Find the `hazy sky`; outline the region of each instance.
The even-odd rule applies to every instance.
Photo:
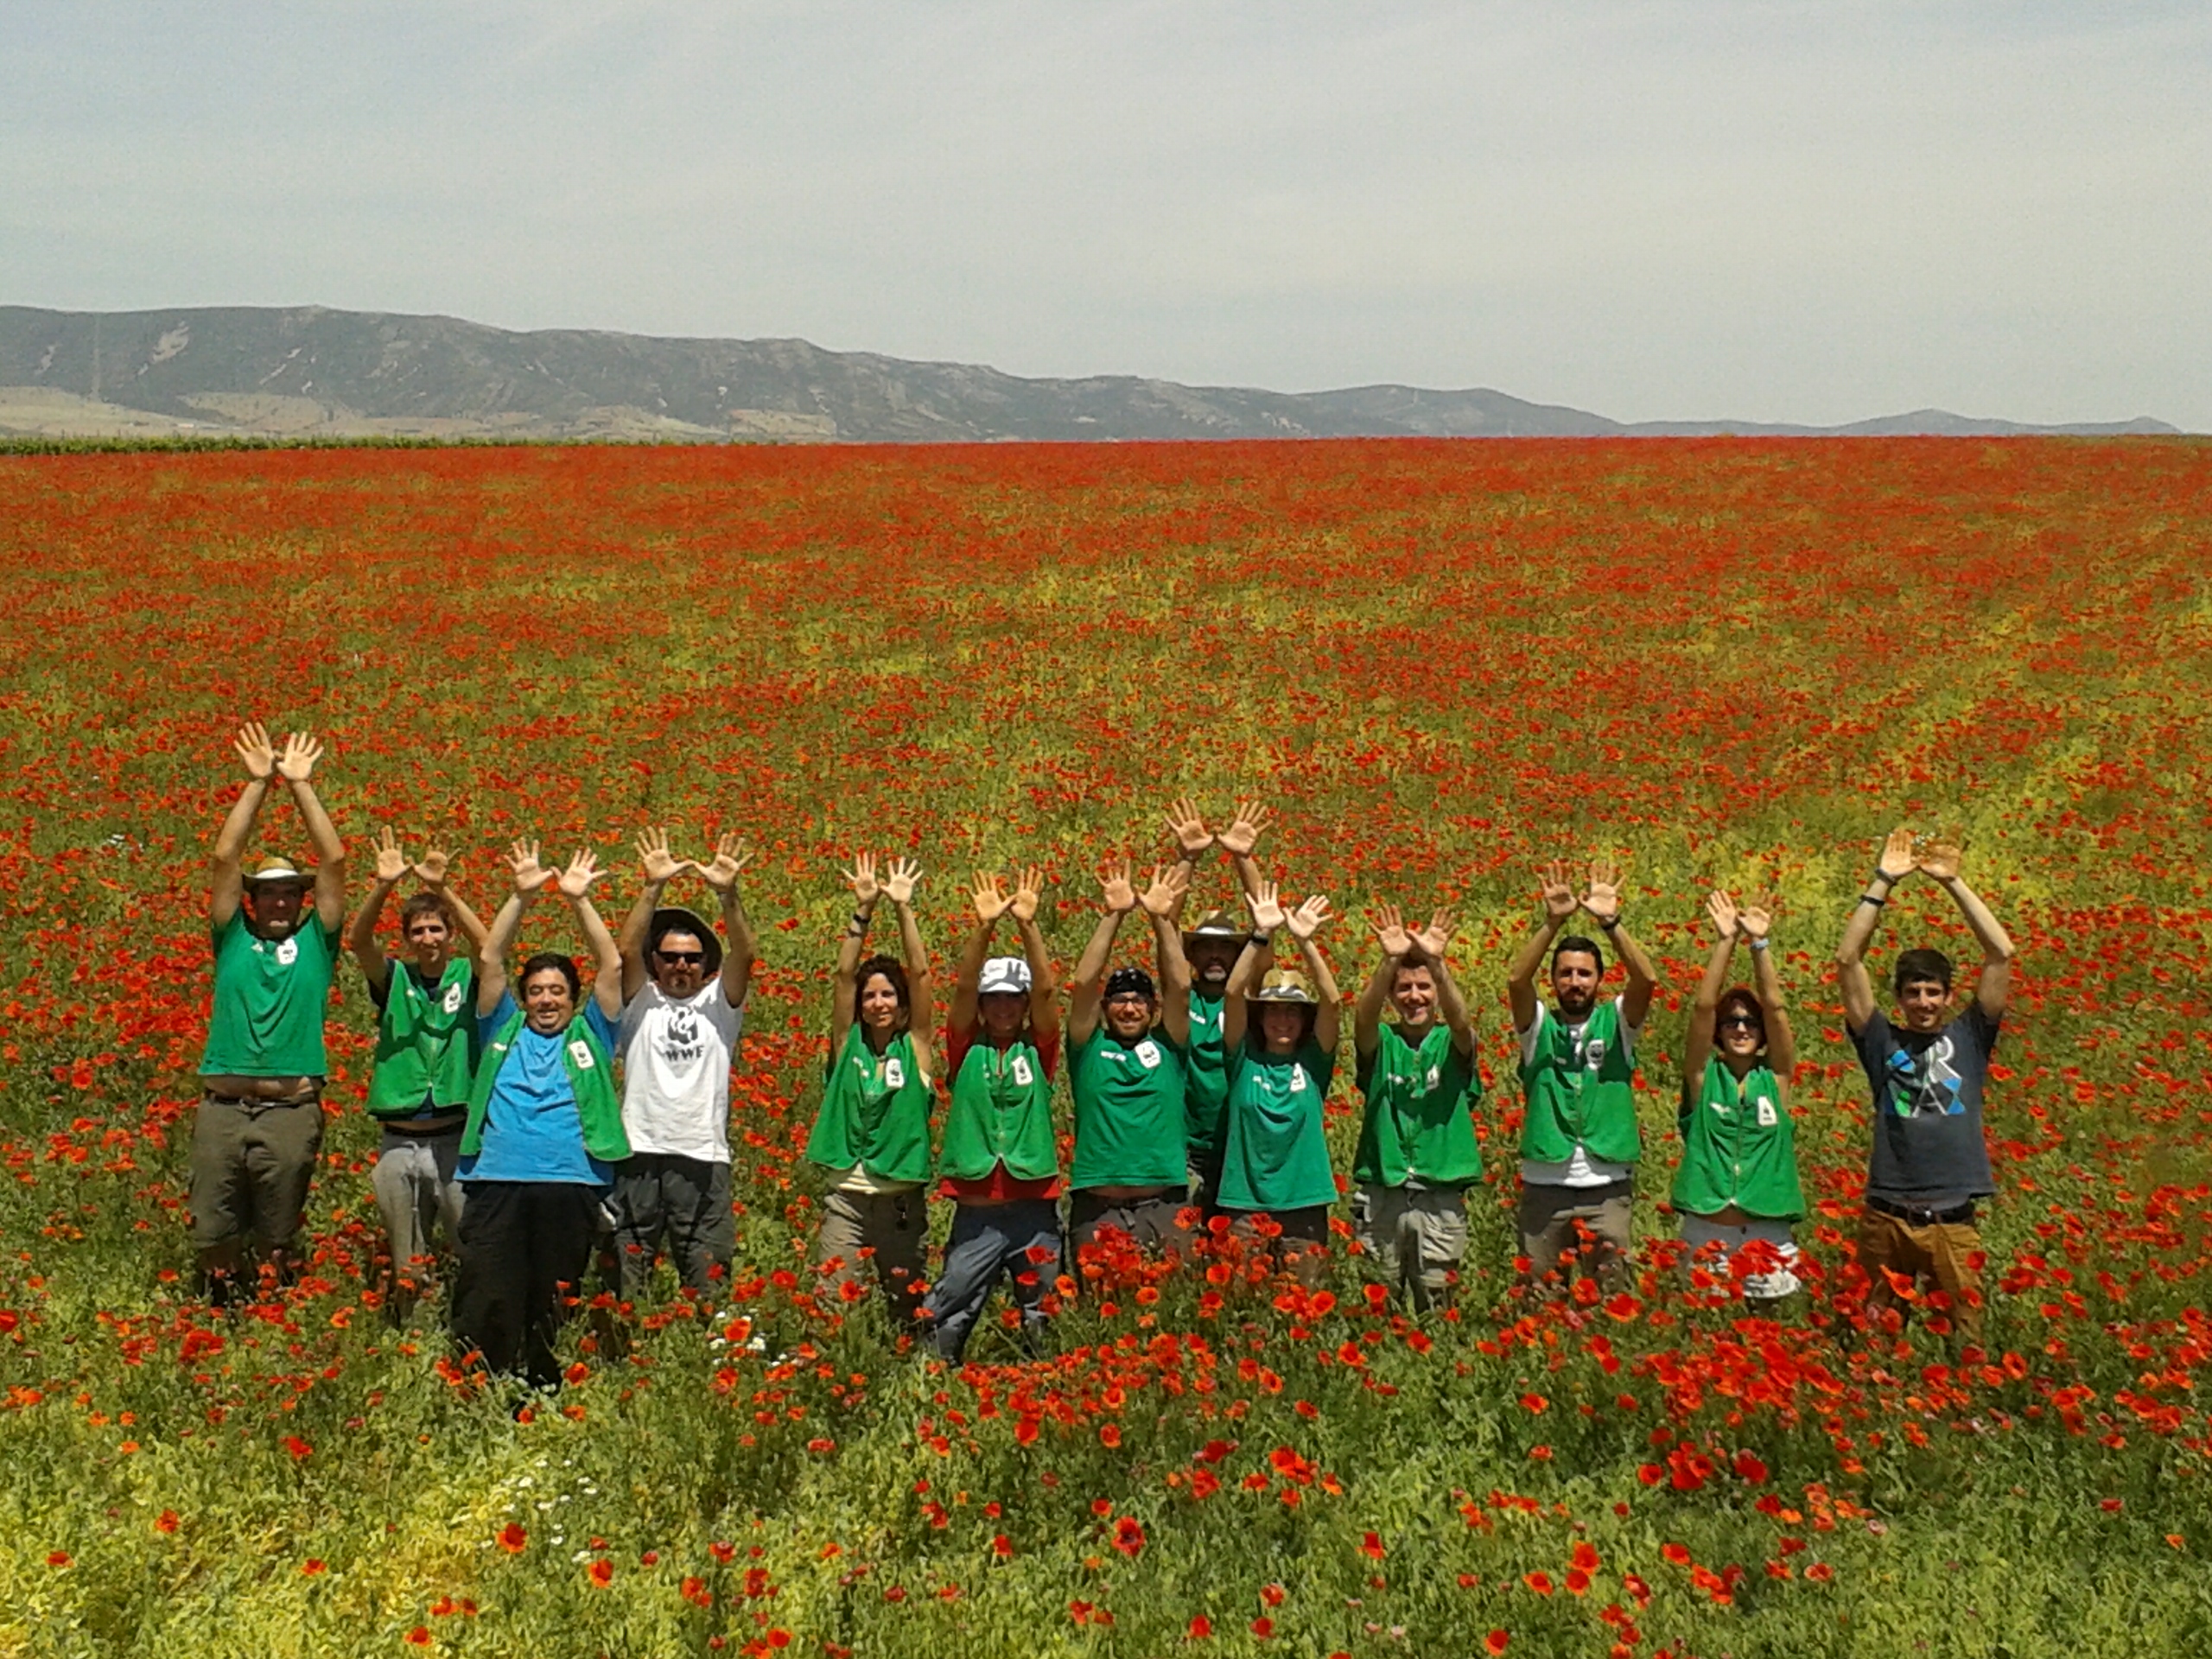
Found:
[[[1736,3],[1697,0],[1529,4],[1072,0],[759,4],[68,3],[6,0],[0,28],[0,301],[84,309],[276,302],[452,314],[508,327],[588,326],[659,334],[803,336],[826,346],[989,363],[1020,374],[1126,372],[1297,390],[1388,380],[1497,389],[1625,417],[1845,420],[1929,405],[2023,420],[2158,417],[2212,430],[2212,4]]]

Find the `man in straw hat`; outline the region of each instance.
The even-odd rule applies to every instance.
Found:
[[[248,723],[233,741],[249,779],[221,827],[214,850],[209,918],[215,960],[211,1016],[200,1073],[204,1094],[194,1123],[190,1163],[190,1210],[203,1289],[219,1306],[234,1299],[256,1246],[283,1281],[294,1271],[294,1247],[322,1135],[321,1094],[327,1071],[323,1031],[346,902],[345,848],[309,781],[323,747],[307,733],[290,733],[280,751],[260,723]],[[273,857],[247,877],[242,855],[272,785],[290,791],[319,862],[311,873]]]
[[[1316,894],[1286,913],[1274,883],[1262,881],[1248,899],[1254,925],[1231,972],[1224,1017],[1229,1089],[1218,1205],[1238,1232],[1262,1240],[1268,1253],[1311,1285],[1324,1276],[1331,1207],[1338,1196],[1322,1106],[1333,1077],[1340,1028],[1341,994],[1313,936],[1332,916],[1327,898]],[[1296,942],[1306,971],[1274,966],[1273,935],[1286,927]]]
[[[721,836],[709,861],[677,860],[664,830],[650,829],[636,841],[645,882],[620,932],[624,1007],[619,1046],[624,1065],[623,1118],[632,1153],[616,1170],[614,1240],[621,1295],[632,1300],[647,1287],[664,1237],[685,1289],[704,1295],[727,1276],[734,1250],[728,1128],[730,1083],[757,947],[737,883],[749,856],[734,834]],[[686,870],[697,874],[719,898],[729,959],[713,928],[691,910],[661,905],[667,885]]]
[[[1191,1201],[1210,1211],[1214,1207],[1219,1177],[1227,1085],[1222,1023],[1228,979],[1248,932],[1241,917],[1215,909],[1183,933],[1182,944],[1191,977],[1185,1090],[1188,1191]],[[1271,818],[1267,807],[1256,801],[1239,802],[1230,826],[1217,834],[1209,830],[1193,803],[1186,798],[1173,802],[1166,815],[1167,829],[1177,845],[1185,892],[1199,856],[1217,845],[1230,855],[1242,893],[1249,900],[1262,880],[1253,853]],[[1179,898],[1174,917],[1179,918],[1182,900]]]
[[[1542,875],[1543,916],[1508,967],[1509,999],[1520,1046],[1526,1111],[1521,1149],[1522,1198],[1519,1224],[1528,1275],[1536,1282],[1549,1280],[1572,1249],[1581,1270],[1605,1291],[1624,1290],[1630,1282],[1635,1170],[1641,1147],[1632,1085],[1637,1041],[1652,998],[1656,981],[1649,959],[1624,925],[1619,870],[1603,861],[1590,864],[1582,893],[1575,893],[1576,870],[1554,860]],[[1627,979],[1623,993],[1608,1002],[1598,999],[1605,969],[1603,947],[1587,936],[1561,932],[1579,910],[1587,913],[1619,957]],[[1554,1008],[1541,1002],[1535,979],[1548,952]]]

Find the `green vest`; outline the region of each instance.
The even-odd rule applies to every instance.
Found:
[[[1220,1156],[1228,1090],[1222,1031],[1223,1000],[1204,998],[1194,988],[1190,997],[1189,1042],[1185,1074],[1185,1136],[1189,1163],[1201,1169],[1210,1168]]]
[[[444,1108],[466,1106],[471,1095],[476,1061],[477,1020],[474,1006],[474,976],[469,961],[458,956],[449,962],[435,988],[425,990],[413,969],[398,962],[387,962],[385,1000],[380,1014],[373,1073],[367,1097],[367,1109],[376,1116],[398,1118],[413,1116],[426,1105]]]
[[[806,1149],[807,1159],[840,1171],[859,1168],[880,1181],[925,1182],[931,1176],[929,1122],[932,1091],[917,1061],[910,1032],[899,1031],[880,1057],[870,1046],[860,1022],[853,1022],[841,1052],[827,1068],[822,1103]]]
[[[1025,1037],[1000,1050],[979,1038],[967,1050],[953,1082],[939,1168],[942,1176],[957,1180],[984,1179],[1001,1163],[1016,1180],[1036,1180],[1058,1176],[1058,1167],[1050,1109],[1051,1084],[1037,1048]]]
[[[1621,1164],[1635,1163],[1640,1155],[1640,1137],[1632,1092],[1633,1058],[1622,1033],[1617,1001],[1594,1006],[1576,1044],[1554,1011],[1541,1007],[1534,1056],[1519,1067],[1527,1102],[1521,1156],[1532,1163],[1565,1163],[1579,1142],[1592,1160]]]
[[[1071,1186],[1183,1186],[1186,1178],[1185,1068],[1182,1052],[1157,1028],[1132,1044],[1124,1045],[1102,1021],[1087,1040],[1068,1048],[1071,1087],[1074,1103],[1075,1142]]]
[[[613,1085],[612,1058],[582,1014],[574,1017],[563,1036],[562,1060],[578,1111],[587,1154],[604,1163],[618,1163],[632,1154],[623,1124],[620,1100]],[[468,1114],[460,1148],[462,1157],[480,1153],[484,1123],[497,1077],[525,1020],[519,1010],[484,1048],[468,1102]]]
[[[280,941],[253,934],[242,908],[226,923],[212,930],[214,957],[213,997],[207,1042],[200,1068],[200,1075],[275,1077],[327,1075],[324,1025],[336,963],[337,934],[323,926],[309,898],[296,930]]]
[[[1708,1058],[1700,1090],[1694,1101],[1686,1078],[1679,1117],[1684,1148],[1670,1198],[1677,1211],[1708,1216],[1733,1205],[1750,1216],[1772,1219],[1801,1218],[1806,1209],[1794,1147],[1794,1126],[1774,1073],[1763,1065],[1748,1072],[1739,1085],[1717,1055]]]
[[[1333,1076],[1334,1057],[1309,1039],[1294,1056],[1274,1056],[1266,1052],[1254,1033],[1228,1067],[1230,1090],[1218,1203],[1225,1210],[1280,1211],[1331,1205],[1338,1196],[1325,1136],[1323,1103]]]
[[[1438,1022],[1425,1034],[1418,1048],[1409,1046],[1395,1027],[1384,1027],[1374,1053],[1359,1063],[1357,1080],[1367,1101],[1355,1162],[1355,1177],[1361,1181],[1399,1187],[1413,1179],[1426,1185],[1460,1185],[1479,1179],[1482,1160],[1469,1109],[1483,1094],[1470,1058],[1460,1055],[1448,1027]]]

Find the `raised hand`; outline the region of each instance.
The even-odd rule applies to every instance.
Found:
[[[1036,917],[1046,883],[1043,871],[1034,865],[1023,869],[1007,906],[1019,923],[1030,923]]]
[[[692,860],[691,866],[709,887],[719,893],[728,893],[734,888],[739,875],[751,861],[753,855],[735,833],[723,833],[715,843],[715,856],[704,865]]]
[[[275,772],[276,760],[276,750],[264,728],[258,722],[249,721],[242,728],[233,741],[233,747],[252,779],[267,781]]]
[[[1542,901],[1548,916],[1555,922],[1562,922],[1573,916],[1579,906],[1571,866],[1565,860],[1554,860],[1541,874]]]
[[[1285,915],[1279,899],[1279,887],[1272,881],[1262,880],[1254,892],[1246,895],[1246,902],[1252,916],[1255,931],[1271,933],[1284,925]]]
[[[571,901],[583,900],[594,883],[607,873],[597,867],[594,856],[588,850],[576,852],[557,879],[558,890]]]
[[[892,861],[883,885],[885,893],[895,905],[903,906],[911,903],[916,887],[923,874],[922,868],[917,861],[900,856]]]
[[[1135,908],[1138,901],[1131,880],[1130,867],[1125,862],[1109,863],[1097,872],[1104,908],[1109,914],[1122,915]]]
[[[1311,939],[1320,926],[1332,918],[1330,905],[1325,896],[1317,894],[1307,897],[1287,918],[1287,925],[1293,937],[1302,943]]]
[[[858,902],[863,906],[871,906],[876,902],[882,891],[878,880],[874,854],[863,851],[855,854],[853,867],[840,872],[853,891]]]
[[[638,834],[634,844],[645,878],[650,884],[666,885],[685,868],[684,861],[676,858],[670,850],[668,835],[664,829],[649,828]]]
[[[508,855],[516,892],[525,896],[533,895],[542,891],[550,874],[540,862],[539,844],[536,840],[519,840],[512,844]]]
[[[324,751],[323,746],[310,734],[303,732],[294,732],[287,736],[283,748],[275,760],[277,776],[289,784],[308,783]]]
[[[1405,957],[1413,949],[1413,938],[1403,924],[1402,913],[1396,905],[1376,905],[1368,914],[1367,919],[1385,956],[1395,959]]]
[[[1962,854],[1961,849],[1955,843],[1937,839],[1932,839],[1918,850],[1916,859],[1916,868],[1938,881],[1947,881],[1956,879],[1960,873]]]
[[[1752,940],[1764,939],[1770,936],[1771,926],[1771,914],[1770,909],[1761,905],[1754,903],[1745,905],[1738,913],[1738,924],[1745,936]]]
[[[1150,884],[1139,899],[1139,902],[1148,913],[1157,917],[1172,917],[1187,893],[1190,877],[1188,867],[1179,863],[1154,867]]]
[[[1424,957],[1434,962],[1442,962],[1456,925],[1454,916],[1448,911],[1440,909],[1433,912],[1427,927],[1412,936],[1414,944]]]
[[[426,848],[423,857],[413,865],[413,873],[425,887],[434,890],[442,890],[451,862],[449,853],[435,846]]]
[[[1181,798],[1172,803],[1166,815],[1166,827],[1186,858],[1195,858],[1214,844],[1216,837],[1206,827],[1194,804],[1187,798]]]
[[[1013,899],[1003,890],[1003,879],[998,873],[977,873],[971,879],[970,898],[979,921],[987,925],[997,921],[1010,907]]]
[[[1877,870],[1893,884],[1910,874],[1918,867],[1915,853],[1915,836],[1909,828],[1900,827],[1891,831],[1878,858]]]
[[[409,862],[394,830],[389,826],[383,826],[372,843],[376,859],[375,874],[377,881],[385,884],[396,884],[408,874]]]
[[[1583,908],[1602,925],[1617,919],[1621,913],[1622,903],[1619,888],[1622,874],[1618,867],[1607,861],[1592,861],[1588,868],[1587,884],[1580,902]]]
[[[1724,891],[1716,889],[1708,895],[1706,909],[1719,937],[1724,939],[1732,939],[1738,935],[1743,914],[1732,897]]]
[[[1252,854],[1260,837],[1273,821],[1273,815],[1264,804],[1255,800],[1238,802],[1232,823],[1218,837],[1221,846],[1234,856],[1245,857]]]

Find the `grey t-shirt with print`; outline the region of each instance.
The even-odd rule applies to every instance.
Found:
[[[1983,1128],[1983,1090],[2000,1027],[1975,1004],[1936,1033],[1919,1034],[1897,1028],[1878,1010],[1853,1038],[1873,1093],[1873,1136],[1867,1195],[1897,1203],[1942,1211],[1993,1193],[1993,1183]]]

